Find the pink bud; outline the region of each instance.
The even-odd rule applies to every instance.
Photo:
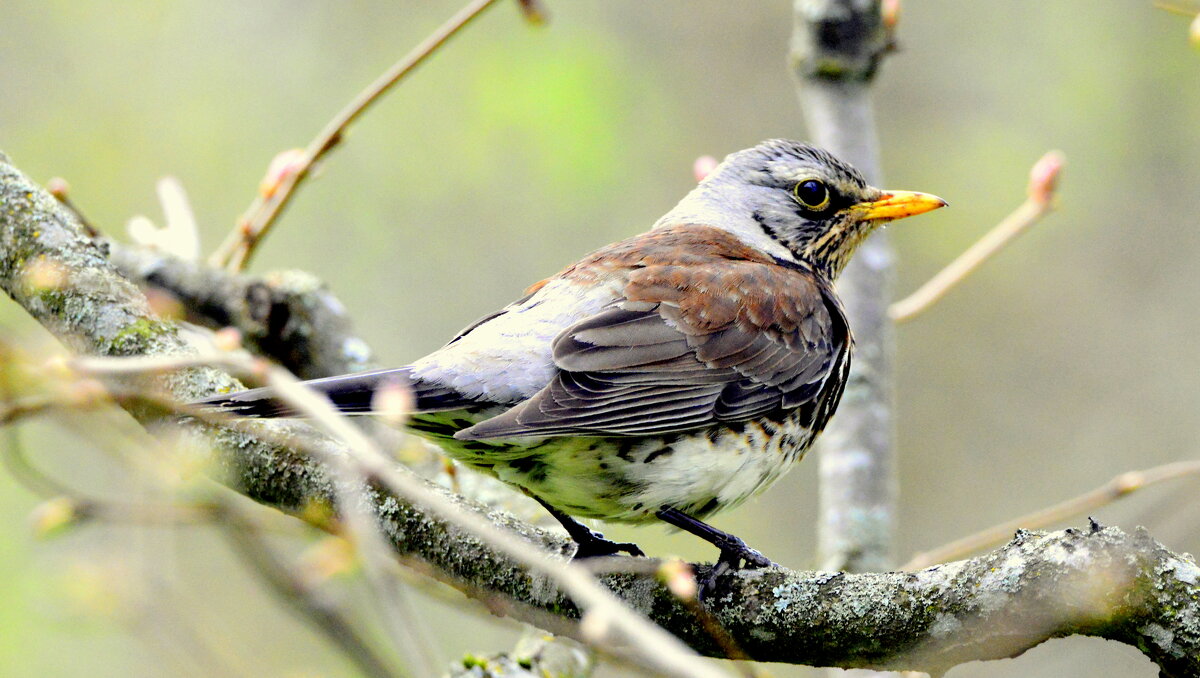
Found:
[[[231,327],[225,327],[213,333],[212,340],[214,345],[218,350],[225,351],[234,351],[242,347],[242,334],[237,328]]]
[[[882,18],[882,22],[885,28],[889,31],[894,31],[898,22],[900,16],[901,6],[900,0],[883,0],[881,7]]]
[[[659,577],[673,594],[682,600],[692,600],[696,598],[698,591],[698,587],[692,567],[680,559],[672,559],[664,562],[660,566],[658,572]]]
[[[276,155],[270,163],[266,173],[259,186],[260,195],[265,199],[270,198],[305,165],[307,157],[304,149],[296,148],[284,151]]]
[[[375,392],[372,398],[371,405],[372,410],[381,416],[388,423],[394,426],[400,426],[404,423],[415,404],[413,396],[410,389],[400,381],[390,380],[380,386]]]
[[[1065,156],[1060,151],[1050,151],[1037,161],[1031,170],[1028,188],[1028,195],[1030,199],[1041,204],[1047,204],[1052,198],[1057,186],[1058,178],[1065,162]]]
[[[699,182],[706,178],[719,164],[715,157],[708,155],[698,157],[694,162],[693,169],[695,180]]]
[[[69,194],[70,187],[67,181],[60,177],[53,177],[47,182],[46,187],[48,191],[57,199],[61,201]]]

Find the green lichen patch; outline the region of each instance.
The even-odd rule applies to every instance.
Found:
[[[131,324],[124,327],[115,335],[110,343],[110,355],[137,355],[146,353],[147,349],[157,344],[162,337],[174,335],[175,330],[173,325],[162,321],[146,318],[139,318]]]

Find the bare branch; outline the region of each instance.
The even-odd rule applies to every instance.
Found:
[[[248,561],[281,602],[290,607],[303,619],[313,624],[328,637],[357,665],[364,675],[374,678],[395,678],[410,675],[391,666],[372,645],[335,606],[293,574],[291,568],[266,546],[253,523],[243,519],[237,512],[227,507],[217,524],[224,528],[223,532],[232,546]]]
[[[237,272],[244,269],[259,243],[266,237],[276,220],[286,207],[298,186],[309,176],[315,164],[342,141],[349,126],[388,90],[402,80],[459,31],[498,0],[473,0],[372,83],[334,117],[309,144],[297,160],[289,164],[274,186],[256,199],[234,229],[210,259],[210,264]]]
[[[932,278],[910,295],[890,306],[887,314],[897,323],[906,322],[927,310],[1018,236],[1034,225],[1053,209],[1057,179],[1064,161],[1061,152],[1049,151],[1032,168],[1027,199],[1015,210]]]
[[[1185,477],[1200,474],[1200,461],[1185,461],[1166,464],[1144,470],[1127,472],[1116,476],[1107,483],[1093,490],[1055,505],[990,527],[932,550],[917,554],[900,568],[911,571],[962,558],[1003,543],[1018,529],[1033,530],[1047,528],[1087,514],[1122,498],[1138,490],[1160,483]]]

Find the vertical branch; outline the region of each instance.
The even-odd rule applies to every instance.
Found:
[[[849,379],[839,411],[820,440],[819,457],[818,567],[823,570],[860,572],[887,570],[893,558],[893,529],[898,486],[892,420],[892,368],[894,341],[888,311],[893,269],[893,250],[884,233],[878,232],[866,240],[840,278],[838,286],[856,342]],[[878,0],[795,0],[791,61],[799,98],[812,140],[857,167],[875,186],[882,183],[879,145],[868,88],[889,42]]]
[[[852,369],[842,404],[823,437],[820,452],[819,567],[825,570],[876,571],[888,568],[892,555],[892,533],[897,487],[891,417],[893,340],[887,310],[891,280],[893,252],[883,233],[876,233],[864,243],[838,284],[856,340]],[[878,0],[795,0],[795,18],[791,59],[801,105],[813,141],[859,168],[873,184],[880,184],[879,149],[868,88],[889,42]]]

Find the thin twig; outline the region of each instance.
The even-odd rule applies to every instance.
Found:
[[[69,503],[67,517],[56,522],[72,521],[92,518],[116,522],[131,522],[142,524],[216,523],[226,528],[230,540],[247,561],[294,610],[298,611],[339,646],[347,656],[361,668],[365,675],[381,678],[410,675],[406,672],[389,668],[337,608],[321,599],[272,552],[261,537],[261,528],[221,495],[214,495],[212,500],[180,504],[154,503],[128,503],[91,498],[62,483],[33,466],[23,453],[17,426],[8,428],[9,440],[3,451],[4,462],[12,476],[35,492],[61,498]],[[150,371],[186,366],[187,360],[175,365],[159,365],[152,361],[143,361],[139,368]],[[116,360],[97,366],[100,373],[129,372],[114,369]],[[253,368],[257,362],[248,358],[242,361],[228,360],[230,364]],[[7,391],[8,381],[0,374],[0,387]]]
[[[279,216],[289,203],[296,189],[309,175],[314,165],[343,139],[347,129],[363,112],[389,89],[404,78],[454,35],[498,0],[474,0],[453,16],[409,53],[381,75],[335,116],[305,149],[301,158],[288,168],[286,176],[282,177],[278,186],[265,197],[257,197],[245,215],[210,259],[213,266],[239,271],[245,267],[258,245],[266,236]]]
[[[1197,10],[1191,9],[1178,5],[1166,2],[1157,1],[1153,3],[1154,7],[1161,10],[1178,15],[1193,18],[1197,15]]]
[[[225,516],[217,523],[225,528],[224,533],[239,554],[253,565],[254,569],[285,604],[312,623],[328,637],[368,676],[375,678],[393,678],[398,675],[408,675],[391,668],[335,606],[324,601],[266,546],[266,542],[256,534],[257,530],[253,523],[243,519],[236,510],[226,507]]]
[[[1188,476],[1200,474],[1200,461],[1185,461],[1166,464],[1139,471],[1132,471],[1120,474],[1101,486],[1086,493],[1052,506],[994,526],[929,551],[917,554],[900,569],[908,571],[919,570],[936,564],[960,559],[982,550],[1004,543],[1019,529],[1033,530],[1045,528],[1098,509],[1139,490],[1155,484]]]
[[[892,304],[888,310],[889,317],[897,323],[906,322],[927,310],[1019,235],[1027,230],[1053,209],[1053,197],[1057,176],[1063,162],[1061,154],[1056,151],[1051,151],[1043,156],[1032,168],[1029,194],[1025,202],[938,273],[909,296]]]

